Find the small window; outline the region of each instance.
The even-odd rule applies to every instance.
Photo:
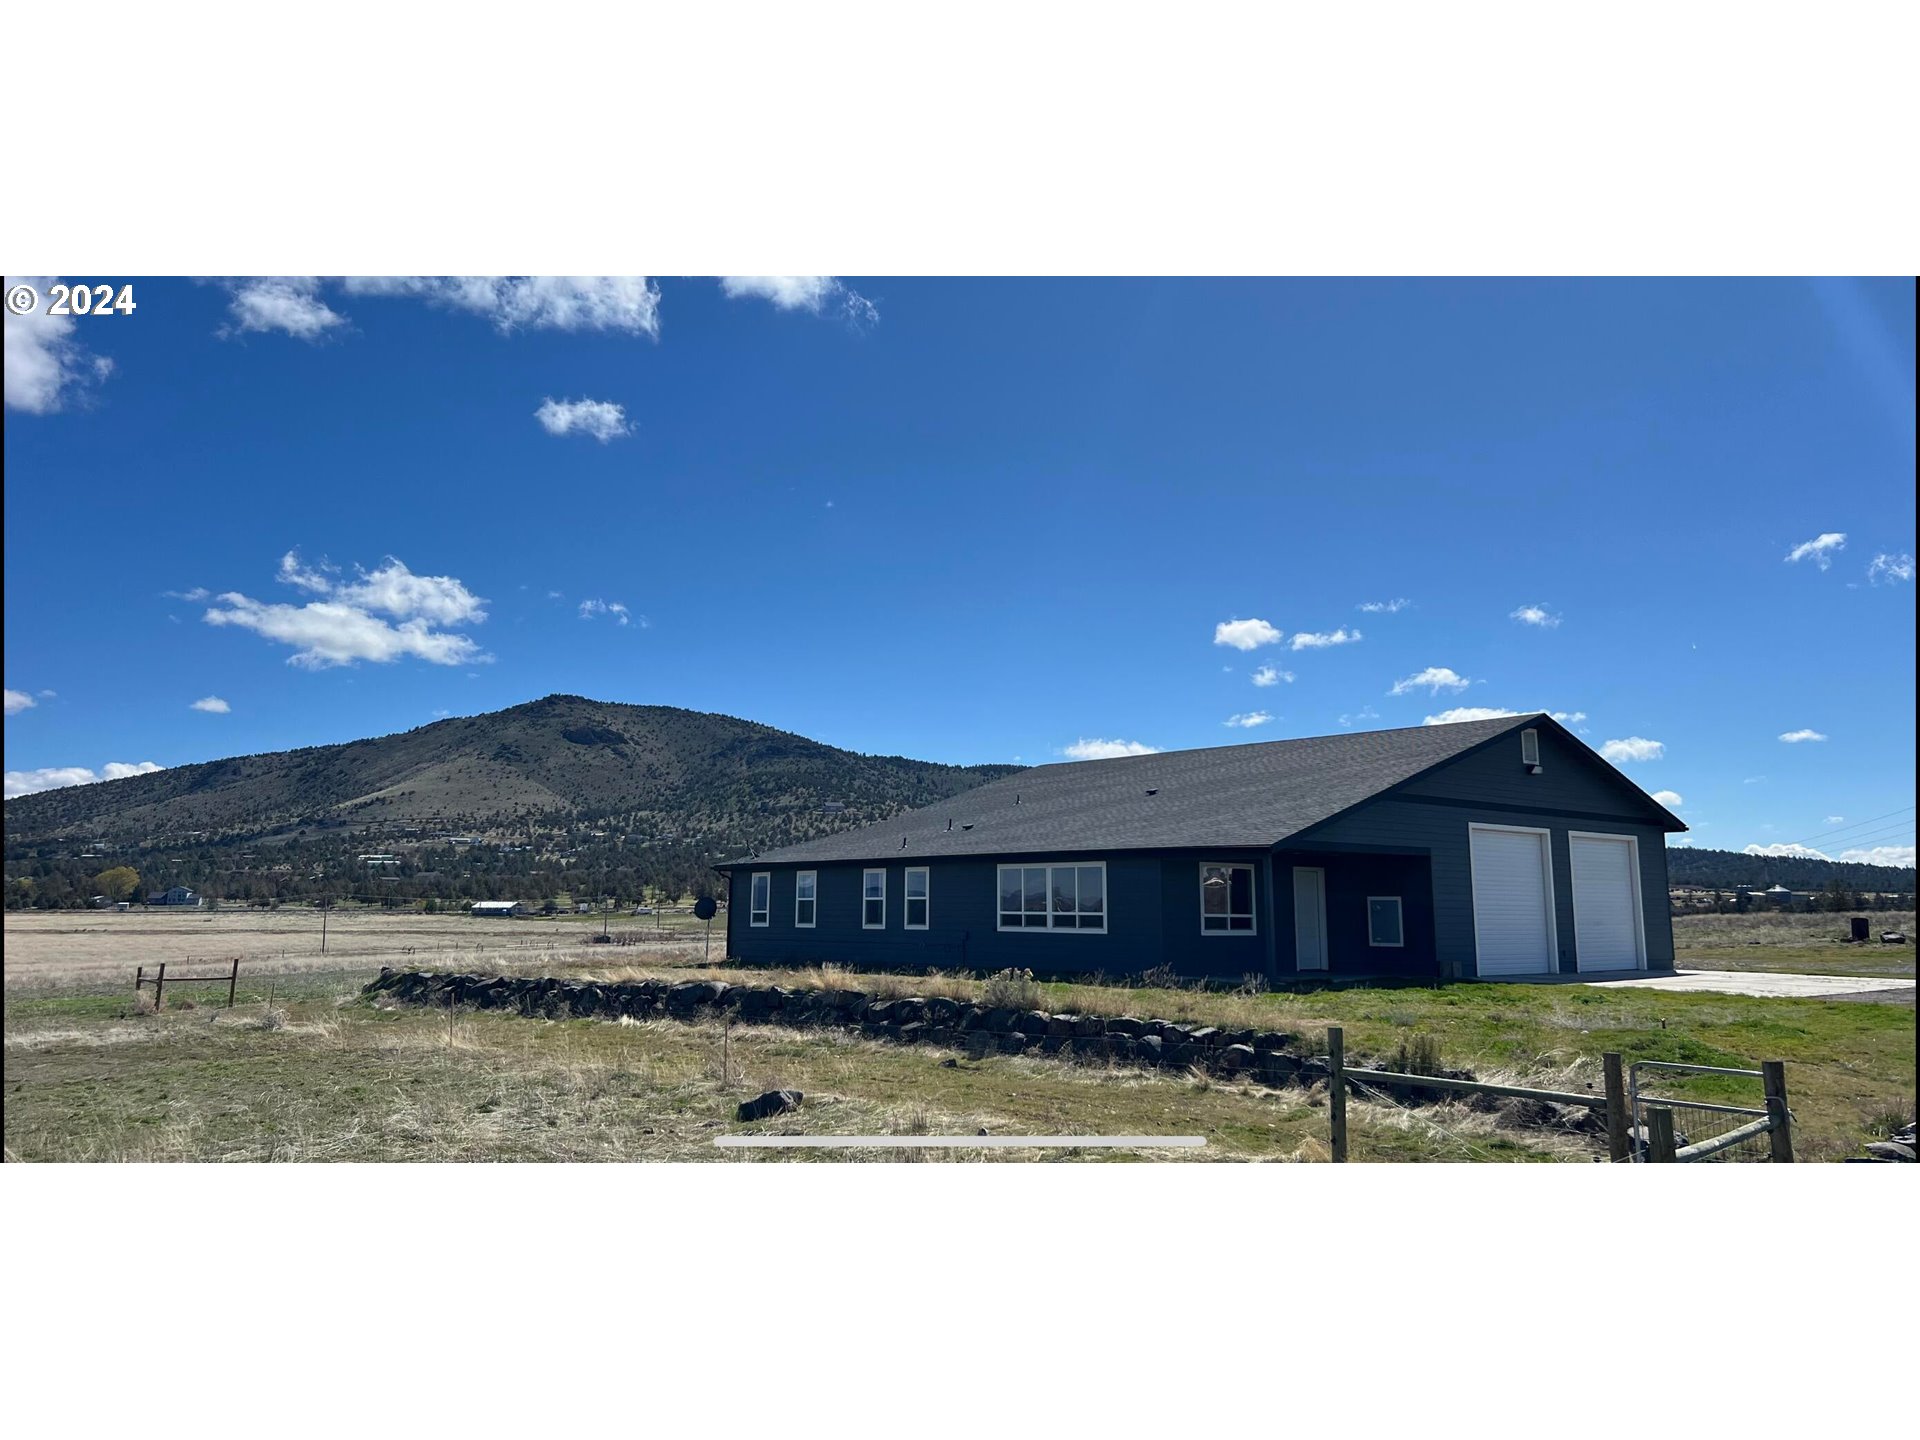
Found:
[[[1204,863],[1200,866],[1202,934],[1255,933],[1253,902],[1253,866]]]
[[[868,869],[863,872],[863,899],[862,926],[866,929],[885,929],[885,884],[886,872],[882,869]]]
[[[798,928],[814,928],[816,923],[817,901],[817,871],[799,871],[796,876],[795,907],[794,925]]]
[[[769,925],[771,876],[769,872],[753,872],[750,883],[750,927],[764,927]]]
[[[923,930],[930,928],[930,875],[927,867],[910,867],[905,870],[904,891],[905,898],[904,929]]]
[[[1521,744],[1523,764],[1537,774],[1541,768],[1539,738],[1537,729],[1528,728],[1521,731]]]
[[[1071,865],[999,866],[1000,911],[999,930],[1030,929],[1106,931],[1105,863]]]
[[[1368,910],[1369,942],[1372,947],[1399,948],[1404,946],[1402,901],[1400,897],[1369,897],[1367,902]]]

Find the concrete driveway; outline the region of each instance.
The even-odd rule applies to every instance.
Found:
[[[1624,988],[1713,993],[1782,998],[1824,998],[1916,990],[1914,978],[1886,978],[1758,972],[1683,970],[1668,974],[1581,982],[1601,988]]]

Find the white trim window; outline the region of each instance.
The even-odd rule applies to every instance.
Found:
[[[749,923],[751,927],[767,927],[770,921],[771,872],[753,872],[750,879]]]
[[[1027,929],[1072,930],[1084,933],[1105,933],[1107,927],[1105,862],[1064,864],[1008,865],[998,866],[999,909],[998,930],[1005,931]]]
[[[1201,931],[1203,935],[1256,933],[1254,906],[1254,869],[1252,865],[1204,862],[1199,867],[1201,914]]]
[[[904,909],[903,928],[909,930],[927,930],[930,926],[930,872],[928,867],[907,867],[904,872]]]
[[[812,870],[796,871],[794,924],[796,928],[815,928],[817,915],[817,872]]]
[[[1542,767],[1538,729],[1528,728],[1521,731],[1522,764],[1532,773],[1541,773]]]
[[[862,929],[884,929],[886,922],[886,871],[882,869],[865,869],[863,873],[862,898]]]
[[[1405,948],[1404,919],[1402,898],[1397,896],[1379,897],[1369,896],[1367,902],[1369,945],[1376,948]]]

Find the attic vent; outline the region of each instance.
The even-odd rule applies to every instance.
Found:
[[[1523,764],[1532,774],[1539,774],[1542,770],[1538,733],[1536,729],[1528,728],[1521,731],[1521,747]]]
[[[965,831],[969,831],[974,827],[971,822],[963,823],[961,828]]]
[[[1158,787],[1151,787],[1145,790],[1146,796],[1156,796],[1159,792]]]

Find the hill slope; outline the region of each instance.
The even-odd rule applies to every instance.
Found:
[[[190,765],[115,781],[43,792],[5,803],[8,850],[47,842],[100,839],[141,848],[256,840],[350,828],[375,835],[403,829],[554,833],[611,820],[640,840],[707,838],[715,843],[757,846],[814,835],[935,801],[1015,769],[1011,766],[956,767],[901,758],[858,755],[749,721],[667,707],[622,705],[558,695],[498,712],[438,722],[400,735]]]

